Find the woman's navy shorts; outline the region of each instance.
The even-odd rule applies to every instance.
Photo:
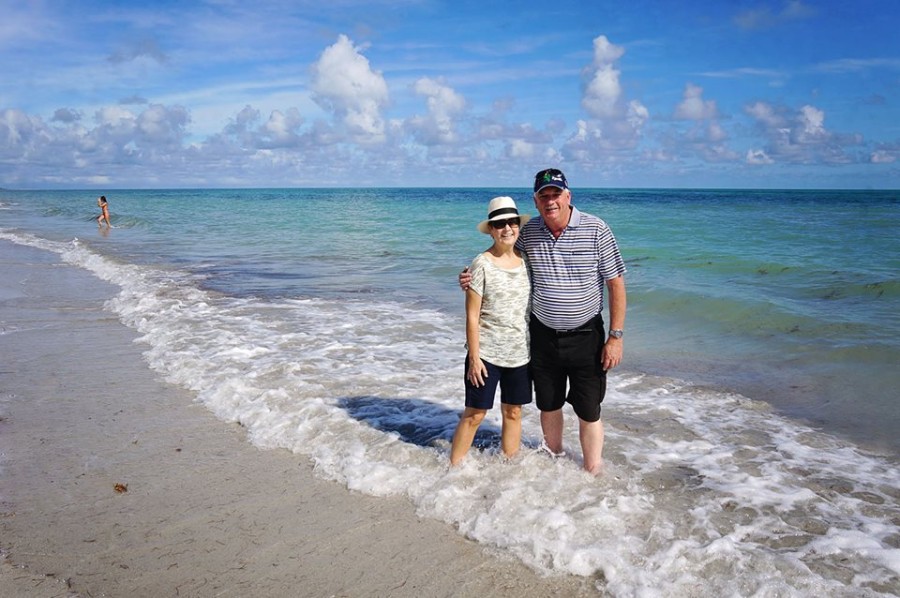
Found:
[[[468,380],[467,374],[469,369],[467,357],[464,373],[465,379],[465,405],[472,408],[489,410],[493,407],[494,399],[498,385],[501,391],[501,403],[512,405],[523,405],[532,402],[532,384],[529,366],[525,365],[511,368],[497,366],[486,361],[482,360],[488,373],[483,387],[474,387]]]

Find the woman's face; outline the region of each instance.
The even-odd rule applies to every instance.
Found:
[[[496,244],[503,246],[514,246],[519,235],[519,228],[520,219],[516,217],[506,219],[493,221],[489,223],[491,236]]]

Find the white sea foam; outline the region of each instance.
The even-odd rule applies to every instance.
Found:
[[[612,378],[605,410],[607,428],[606,473],[598,479],[584,474],[576,457],[552,460],[534,449],[540,436],[536,409],[528,408],[523,423],[526,448],[511,462],[500,458],[495,443],[481,454],[474,450],[460,468],[447,468],[447,443],[462,407],[462,323],[436,311],[387,302],[301,299],[273,302],[224,296],[201,290],[195,279],[181,272],[113,263],[76,243],[62,244],[13,233],[0,233],[2,238],[47,249],[123,289],[106,306],[142,335],[148,363],[169,381],[190,389],[217,417],[243,425],[254,445],[286,449],[310,458],[320,474],[367,494],[407,496],[421,516],[443,520],[484,545],[513,555],[539,571],[594,577],[598,590],[617,596],[861,596],[900,595],[900,492],[893,464],[772,413],[761,403],[667,379],[623,374]],[[570,455],[580,454],[573,420],[570,413],[565,444]],[[495,438],[500,415],[494,410],[486,422],[489,445]]]

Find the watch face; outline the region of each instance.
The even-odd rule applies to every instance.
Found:
[[[609,332],[609,336],[616,338],[622,338],[624,333],[624,331],[620,330],[610,330]]]

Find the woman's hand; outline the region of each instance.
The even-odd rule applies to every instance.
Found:
[[[475,387],[481,387],[485,385],[485,380],[488,376],[487,370],[481,359],[476,358],[475,360],[470,359],[469,364],[469,368],[467,376],[468,381]]]

